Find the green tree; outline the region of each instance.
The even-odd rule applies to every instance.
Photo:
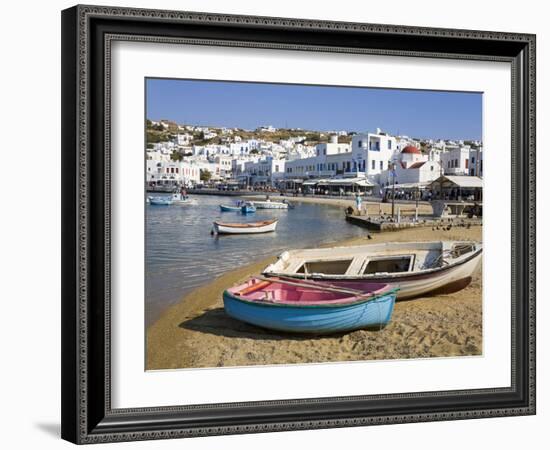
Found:
[[[171,160],[176,161],[180,161],[182,160],[183,156],[182,154],[175,150],[171,153]]]
[[[200,180],[206,182],[210,181],[212,177],[212,175],[210,171],[202,169],[200,169]]]

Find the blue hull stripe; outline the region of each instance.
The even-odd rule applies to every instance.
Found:
[[[264,328],[289,332],[321,334],[354,330],[364,328],[380,328],[384,326],[390,321],[396,296],[395,292],[383,295],[376,299],[354,305],[333,307],[329,306],[310,307],[288,306],[279,306],[272,307],[241,301],[225,291],[223,298],[226,313],[233,318]]]

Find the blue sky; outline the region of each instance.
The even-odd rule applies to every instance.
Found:
[[[374,131],[378,127],[387,132],[421,138],[473,139],[480,140],[482,136],[482,93],[472,93],[390,89],[358,88],[212,81],[186,80],[146,79],[147,118],[155,120],[166,119],[186,124],[253,129],[261,125],[318,130]]]

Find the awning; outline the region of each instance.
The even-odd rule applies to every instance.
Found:
[[[337,179],[321,180],[317,183],[321,185],[338,186],[352,186],[367,187],[371,187],[374,185],[365,178],[335,178]]]
[[[319,181],[322,181],[320,180],[307,180],[303,182],[303,185],[308,186],[316,185]]]
[[[427,188],[430,184],[429,182],[421,182],[417,183],[396,183],[395,185],[395,189],[423,189]],[[390,190],[394,187],[391,183],[390,185],[383,187],[383,189]]]
[[[471,188],[483,188],[483,181],[480,177],[474,176],[448,176],[442,176],[433,181],[429,186],[437,187],[442,186],[443,188],[447,187],[457,187],[466,189]]]

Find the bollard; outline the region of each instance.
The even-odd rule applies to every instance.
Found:
[[[397,223],[399,224],[401,221],[400,207],[398,207],[397,210]]]
[[[415,222],[418,222],[418,206],[416,206],[415,211]]]

